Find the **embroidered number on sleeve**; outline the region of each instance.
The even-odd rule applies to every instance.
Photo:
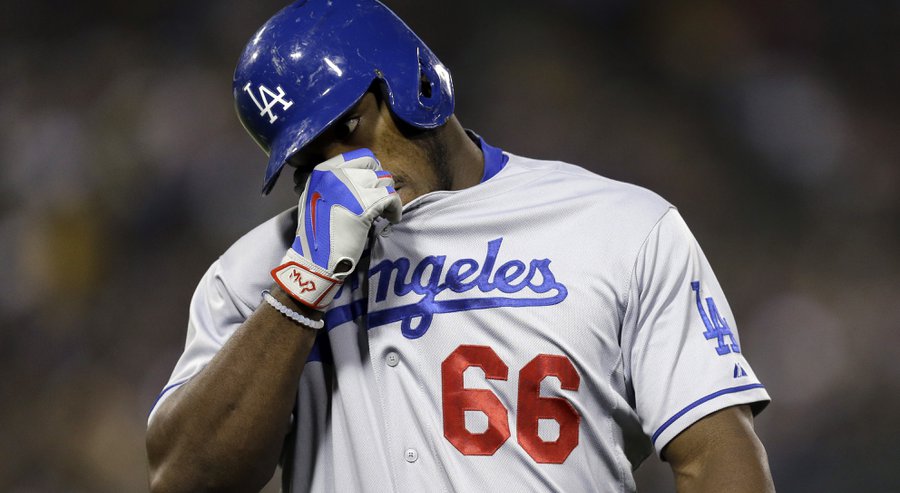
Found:
[[[494,393],[485,389],[469,389],[464,387],[464,372],[473,366],[483,369],[486,379],[504,381],[508,380],[508,367],[489,346],[462,345],[442,362],[442,398],[444,435],[463,455],[493,455],[510,436],[508,411]],[[565,356],[540,354],[524,366],[519,374],[518,398],[516,415],[517,439],[521,447],[538,463],[563,463],[579,443],[580,415],[568,400],[558,397],[542,397],[540,393],[541,383],[549,376],[559,379],[561,390],[577,391],[580,385],[580,377],[570,360]],[[481,433],[473,433],[466,428],[465,411],[481,411],[488,419],[487,429]],[[559,429],[558,437],[551,441],[544,440],[539,433],[539,424],[542,419],[555,421]]]

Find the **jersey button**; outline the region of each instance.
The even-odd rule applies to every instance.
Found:
[[[399,363],[400,359],[398,354],[392,351],[387,354],[386,359],[387,365],[391,367],[396,367]]]
[[[406,450],[405,454],[405,458],[407,462],[412,463],[416,462],[418,458],[418,454],[416,450],[411,448]]]
[[[379,235],[383,237],[388,237],[390,236],[392,232],[392,228],[389,222],[379,233]]]

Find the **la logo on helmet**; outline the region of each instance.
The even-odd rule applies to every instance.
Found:
[[[276,104],[281,104],[283,112],[287,110],[293,105],[293,101],[285,100],[285,93],[281,86],[276,86],[277,94],[261,83],[258,89],[260,99],[258,100],[251,89],[252,82],[249,82],[242,88],[250,97],[253,102],[260,111],[260,116],[268,116],[270,124],[274,123],[279,117],[272,112]]]

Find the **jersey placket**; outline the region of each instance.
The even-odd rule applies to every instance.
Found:
[[[425,399],[417,377],[418,365],[417,344],[403,337],[398,322],[368,329],[369,358],[375,383],[375,392],[378,396],[383,413],[387,447],[385,454],[392,465],[393,478],[398,491],[419,491],[426,487],[431,491],[447,491],[446,485],[437,486],[436,482],[443,483],[443,474],[425,423],[417,419],[416,408],[428,404],[428,400],[417,403],[416,399]],[[399,240],[390,225],[378,225],[371,251],[371,266],[378,265],[383,259],[395,257],[393,245]],[[366,286],[368,293],[367,312],[375,311],[377,284],[370,279]]]

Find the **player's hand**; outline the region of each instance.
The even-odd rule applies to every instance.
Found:
[[[402,207],[401,200],[393,187],[394,183],[391,174],[385,171],[369,149],[359,149],[335,157],[316,166],[311,173],[299,200],[298,225],[295,241],[282,260],[282,264],[271,271],[273,278],[289,294],[300,302],[315,309],[324,309],[331,301],[340,284],[355,269],[366,243],[369,231],[375,219],[381,215],[393,223],[400,222]]]

